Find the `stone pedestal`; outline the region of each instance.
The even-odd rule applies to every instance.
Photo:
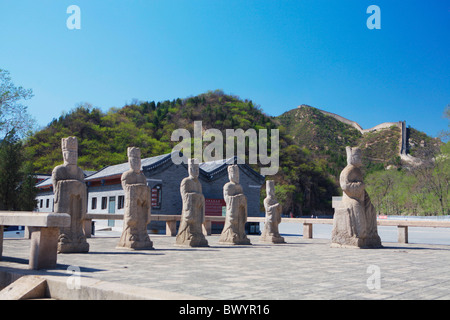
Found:
[[[177,236],[176,237],[176,245],[194,247],[208,247],[208,242],[205,237],[202,230],[202,226],[204,218],[205,202],[203,194],[193,193],[186,193],[182,196],[183,200],[183,210],[180,224]]]
[[[266,214],[266,217],[263,230],[260,238],[260,242],[267,243],[285,243],[284,238],[280,236],[278,226],[281,221],[281,216],[282,208],[276,199],[275,194],[274,181],[269,179],[266,183],[266,190],[267,196],[264,201],[264,205]]]
[[[87,210],[87,188],[84,179],[84,172],[77,166],[78,152],[78,143],[76,137],[68,137],[61,140],[64,163],[65,164],[55,167],[52,173],[52,182],[55,195],[54,210],[55,213],[66,213],[70,215],[71,219],[70,227],[61,228],[57,246],[58,253],[84,253],[89,251],[89,244],[87,243],[83,228],[84,220]]]
[[[196,159],[189,159],[188,165],[189,177],[183,179],[180,185],[180,192],[183,204],[181,220],[177,236],[176,237],[176,246],[199,247],[208,247],[208,242],[203,233],[202,226],[205,216],[205,199],[202,192],[202,186],[198,178],[199,170],[199,166]]]
[[[363,175],[360,169],[362,164],[361,159],[361,152],[359,148],[353,148],[347,147],[347,159],[348,165],[345,167],[340,176],[340,184],[343,191],[342,203],[335,210],[331,240],[331,247],[377,248],[381,247],[381,241],[377,231],[376,212],[365,189],[363,181]]]
[[[31,237],[31,250],[29,264],[29,269],[48,269],[55,268],[57,263],[57,254],[58,242],[59,228],[55,227],[50,227],[46,228],[36,228],[32,230]]]
[[[335,211],[333,224],[332,237],[332,247],[361,248],[378,248],[382,247],[380,238],[376,232],[367,232],[357,220],[357,218],[352,210],[349,210],[345,208],[340,208]]]
[[[247,221],[247,198],[242,194],[234,196],[230,196],[225,200],[227,203],[227,207],[225,223],[224,228],[219,239],[219,243],[223,244],[244,245],[250,245],[251,243],[246,234],[245,229],[245,225]]]
[[[86,213],[87,193],[87,189],[85,183],[78,180],[61,180],[56,183],[55,202],[55,213],[68,213],[71,217],[71,223],[70,227],[60,228],[60,235],[58,241],[57,249],[58,253],[85,253],[89,251],[89,245],[86,239],[83,228],[83,221]],[[34,230],[32,234],[33,237]]]
[[[224,199],[226,203],[226,216],[224,228],[219,239],[219,243],[223,244],[242,245],[251,245],[250,241],[247,237],[245,230],[245,225],[247,221],[247,199],[239,182],[239,169],[237,165],[230,165],[228,168],[229,177],[230,181],[224,185]]]
[[[3,246],[4,231],[4,227],[2,224],[0,227],[0,262],[2,258]]]
[[[130,169],[122,174],[121,179],[122,187],[125,192],[125,208],[122,234],[116,248],[120,249],[141,250],[145,250],[153,249],[153,244],[147,232],[147,226],[150,222],[151,216],[151,196],[150,189],[147,185],[145,176],[141,171],[141,153],[139,148],[133,147],[129,147],[127,151]]]
[[[304,223],[303,226],[303,238],[308,239],[312,239],[313,237],[313,224],[309,223]]]
[[[147,226],[150,221],[151,199],[150,190],[147,185],[135,184],[137,185],[127,185],[125,188],[125,209],[123,225],[124,228],[121,237],[117,246],[118,249],[145,250],[153,249],[153,244],[147,232]]]
[[[408,226],[398,226],[398,242],[401,243],[408,243]]]

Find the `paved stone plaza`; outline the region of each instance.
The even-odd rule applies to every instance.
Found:
[[[149,251],[127,251],[115,249],[119,236],[108,237],[104,235],[88,239],[91,251],[86,254],[58,254],[58,268],[47,271],[28,271],[34,273],[67,276],[66,270],[70,266],[78,266],[81,271],[81,276],[186,294],[209,299],[239,299],[250,300],[281,299],[285,300],[304,299],[450,299],[450,246],[438,245],[384,243],[383,249],[350,249],[330,248],[330,241],[325,239],[305,239],[295,236],[286,236],[286,244],[258,244],[258,236],[249,236],[253,246],[230,246],[218,244],[219,235],[207,236],[210,248],[182,248],[174,246],[175,238],[163,235],[151,235],[155,250]],[[8,267],[27,270],[30,239],[5,239],[0,271]]]

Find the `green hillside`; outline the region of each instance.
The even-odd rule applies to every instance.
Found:
[[[61,138],[71,135],[79,138],[79,166],[86,170],[98,170],[105,166],[127,162],[126,150],[128,146],[139,146],[142,151],[142,157],[150,157],[170,152],[176,143],[169,140],[174,129],[184,128],[190,131],[193,137],[193,122],[201,119],[204,129],[213,128],[221,130],[225,137],[225,129],[278,129],[278,122],[273,118],[263,113],[260,108],[250,100],[243,100],[237,97],[224,94],[221,90],[217,90],[192,97],[160,102],[151,101],[127,105],[122,108],[113,108],[105,113],[98,109],[87,106],[81,106],[55,119],[46,127],[32,136],[26,143],[26,150],[32,155],[36,171],[49,174],[55,166],[61,164],[62,160],[60,145]],[[293,142],[289,135],[280,130],[280,169],[277,175],[271,178],[277,181],[277,194],[284,204],[284,213],[292,213],[296,215],[331,213],[331,197],[339,193],[336,183],[326,170],[326,162],[316,162],[309,150],[301,148]],[[258,173],[259,168],[254,166]]]
[[[276,180],[276,194],[283,206],[283,214],[306,215],[332,214],[331,197],[342,194],[338,182],[340,173],[346,165],[345,146],[359,146],[363,149],[364,163],[364,170],[367,175],[384,169],[388,166],[402,168],[402,163],[399,156],[400,130],[397,126],[363,134],[351,126],[343,123],[313,107],[305,106],[291,110],[277,117],[266,115],[259,106],[248,100],[225,94],[220,89],[184,99],[179,98],[160,102],[151,101],[128,104],[121,108],[111,108],[107,113],[87,105],[81,106],[55,119],[47,126],[36,133],[26,141],[25,148],[28,154],[32,154],[32,160],[37,172],[50,173],[55,166],[62,163],[60,143],[62,137],[77,136],[79,140],[79,166],[86,170],[98,170],[106,166],[126,162],[127,158],[126,151],[128,146],[137,146],[141,148],[143,157],[150,157],[170,152],[177,143],[169,140],[174,129],[183,128],[189,130],[193,138],[194,121],[202,121],[203,130],[213,128],[221,130],[224,136],[226,129],[279,129],[280,135],[280,169],[276,175],[268,178]],[[412,128],[408,128],[409,152],[415,155],[432,154],[439,149],[440,142]],[[260,171],[259,165],[252,165],[256,171]],[[261,201],[266,194],[263,187]],[[211,142],[204,142],[205,146]]]
[[[385,129],[368,132],[363,134],[352,126],[323,113],[318,109],[305,105],[286,112],[276,118],[276,119],[287,135],[291,136],[293,140],[299,147],[308,149],[316,158],[325,160],[327,164],[327,170],[337,180],[341,171],[346,166],[346,159],[345,146],[359,146],[363,151],[364,172],[368,173],[390,167],[401,167],[405,165],[399,157],[400,149],[401,131],[399,127],[394,125]],[[421,159],[428,159],[438,152],[442,141],[431,137],[413,128],[407,128],[408,153]]]
[[[338,177],[343,168],[346,166],[346,159],[345,146],[357,146],[362,136],[360,132],[354,128],[320,112],[318,109],[308,106],[302,106],[301,108],[297,108],[286,112],[276,118],[282,127],[297,145],[310,151],[315,157],[327,163],[326,170],[335,177]]]
[[[415,157],[418,157],[424,159],[428,159],[438,152],[440,147],[442,143],[440,139],[430,137],[425,133],[420,131],[413,128],[408,128],[408,153]]]
[[[401,163],[399,154],[400,152],[400,146],[401,130],[396,126],[392,126],[386,129],[372,132],[369,132],[362,135],[358,143],[359,147],[363,150],[364,163],[368,164],[381,164],[385,166],[394,165],[400,165]]]
[[[170,141],[171,134],[175,129],[180,128],[188,129],[192,135],[194,121],[202,120],[204,128],[216,128],[222,131],[229,128],[241,128],[245,130],[249,128],[259,129],[263,128],[270,129],[276,128],[275,123],[250,101],[243,101],[235,97],[225,95],[220,90],[185,99],[176,99],[171,101],[157,102],[153,101],[127,105],[122,108],[113,108],[104,114],[100,109],[87,106],[81,106],[53,120],[47,127],[33,135],[27,142],[27,149],[33,153],[35,166],[39,172],[49,172],[62,161],[60,146],[61,138],[71,135],[77,136],[79,140],[79,165],[86,170],[98,170],[105,166],[120,163],[127,161],[126,152],[128,146],[140,146],[143,158],[170,152],[173,146],[178,143]]]

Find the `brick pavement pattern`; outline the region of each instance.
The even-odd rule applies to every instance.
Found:
[[[450,246],[436,245],[384,243],[382,249],[353,249],[331,248],[329,239],[303,239],[299,237],[285,237],[287,244],[258,244],[258,236],[249,236],[253,246],[239,246],[219,245],[219,235],[207,236],[210,248],[182,248],[174,246],[175,238],[163,235],[152,235],[155,251],[129,251],[115,250],[118,237],[95,237],[88,239],[91,248],[89,253],[59,254],[57,269],[43,270],[35,273],[68,276],[66,271],[69,266],[78,266],[81,271],[81,276],[192,295],[209,299],[277,300],[322,299],[450,299]],[[0,271],[8,267],[27,269],[30,239],[5,239]]]

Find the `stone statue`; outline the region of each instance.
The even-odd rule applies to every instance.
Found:
[[[224,228],[219,239],[219,243],[226,244],[245,245],[249,245],[251,244],[245,232],[245,226],[247,219],[247,199],[239,182],[239,169],[238,165],[229,165],[228,170],[229,178],[230,182],[226,183],[223,188],[224,198],[226,205],[226,216]]]
[[[78,154],[78,143],[76,137],[62,138],[62,149],[64,164],[55,167],[52,173],[52,180],[55,197],[54,210],[55,213],[68,213],[71,217],[71,223],[70,227],[60,228],[60,232],[57,249],[58,253],[84,253],[89,251],[89,247],[83,229],[83,221],[87,211],[87,188],[84,179],[84,172],[77,166]]]
[[[360,148],[347,147],[347,165],[341,173],[340,178],[340,183],[343,193],[341,206],[337,208],[334,215],[331,246],[338,247],[378,248],[382,246],[377,230],[376,212],[365,189],[362,172],[360,168],[362,164],[362,156]]]
[[[280,236],[278,226],[281,221],[281,217],[282,207],[278,202],[275,196],[275,186],[273,180],[267,180],[266,183],[266,189],[267,195],[264,200],[264,204],[266,215],[266,217],[263,231],[260,238],[260,242],[273,243],[285,243],[284,238]]]
[[[133,147],[128,147],[128,155],[130,170],[123,173],[121,179],[122,187],[125,192],[125,208],[123,224],[123,231],[117,247],[119,249],[129,249],[136,250],[153,249],[153,244],[147,232],[147,226],[150,222],[151,216],[151,196],[150,189],[147,185],[145,176],[141,171],[141,153],[139,148]]]
[[[203,234],[202,227],[205,215],[205,199],[202,190],[202,185],[198,179],[199,171],[199,164],[197,159],[189,159],[188,164],[188,168],[189,176],[183,179],[180,185],[180,190],[182,201],[182,213],[181,220],[177,236],[176,237],[176,245],[194,247],[208,247],[208,242]]]

